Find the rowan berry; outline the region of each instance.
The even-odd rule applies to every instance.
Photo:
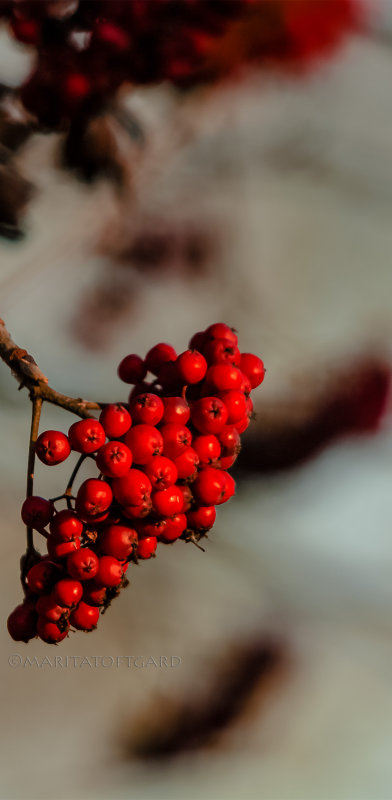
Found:
[[[232,425],[241,420],[247,410],[247,400],[243,392],[239,390],[231,390],[224,392],[220,392],[219,397],[224,403],[228,411],[228,415],[227,424]]]
[[[124,405],[118,404],[110,404],[104,407],[100,415],[99,420],[105,432],[106,436],[110,439],[119,439],[128,431],[132,424],[132,419],[129,412]]]
[[[207,466],[212,464],[218,460],[221,454],[221,446],[218,438],[213,434],[207,434],[205,435],[199,435],[193,439],[192,446],[196,452],[199,458],[199,462],[201,466]]]
[[[241,354],[237,346],[227,339],[213,339],[206,344],[203,350],[203,354],[209,365],[223,363],[230,363],[236,366],[239,366]]]
[[[207,362],[203,355],[196,350],[187,350],[178,357],[176,363],[178,374],[183,384],[196,384],[203,380],[207,371]]]
[[[83,532],[83,524],[74,511],[70,509],[65,509],[56,513],[50,523],[49,527],[51,534],[55,536],[58,540],[66,541],[75,538],[79,538]]]
[[[26,576],[26,580],[30,590],[37,594],[44,594],[49,591],[59,574],[59,565],[49,560],[42,560],[30,568]]]
[[[219,440],[223,448],[223,455],[225,456],[237,454],[239,453],[241,446],[240,440],[240,436],[237,429],[234,425],[226,425],[223,429],[218,435]]]
[[[122,509],[122,514],[128,519],[134,520],[137,519],[144,519],[150,512],[152,508],[152,504],[150,496],[148,497],[139,504],[137,505],[124,506]]]
[[[176,483],[178,476],[178,471],[174,462],[165,456],[156,455],[145,465],[145,473],[149,478],[154,489],[160,490]]]
[[[147,372],[147,367],[144,361],[136,354],[129,354],[120,363],[118,367],[118,377],[124,382],[128,384],[138,384],[143,381]]]
[[[165,517],[172,516],[181,512],[182,511],[184,502],[182,493],[178,487],[174,485],[162,490],[153,492],[151,497],[153,509],[159,514]]]
[[[88,604],[82,600],[76,608],[71,612],[70,619],[70,625],[79,630],[90,631],[96,628],[100,613],[99,608]]]
[[[224,503],[228,501],[235,494],[236,486],[235,481],[229,473],[224,471],[224,473],[226,480],[225,489],[223,497],[221,498],[220,503]]]
[[[71,447],[67,436],[59,431],[49,430],[42,433],[38,438],[35,447],[37,456],[45,465],[55,465],[64,461],[70,455]]]
[[[199,463],[199,457],[197,453],[192,447],[188,447],[180,456],[175,459],[175,463],[178,473],[178,478],[181,480],[193,480],[196,476]]]
[[[216,390],[220,392],[228,391],[234,389],[240,389],[243,379],[242,372],[232,364],[224,363],[219,364],[215,364],[209,367],[206,374],[206,381],[207,385],[212,387]]]
[[[242,353],[240,363],[240,369],[248,378],[253,389],[260,385],[264,379],[265,373],[265,369],[263,361],[255,355],[250,353]]]
[[[83,594],[83,587],[80,581],[68,577],[62,578],[54,585],[52,594],[54,601],[58,603],[61,607],[71,608],[75,607],[81,599]]]
[[[189,348],[192,349],[198,350],[199,352],[203,352],[204,347],[207,341],[206,334],[203,330],[199,332],[195,333],[192,337],[189,342]]]
[[[238,338],[234,329],[230,328],[227,324],[223,323],[214,323],[206,329],[205,334],[205,341],[220,339],[224,339],[230,342],[234,346],[238,346]]]
[[[146,392],[135,397],[130,401],[130,406],[132,417],[134,423],[142,423],[154,426],[160,422],[163,416],[164,410],[164,405],[162,399],[156,394]]]
[[[131,451],[127,445],[120,441],[111,440],[100,449],[97,455],[96,462],[97,466],[101,473],[107,477],[115,478],[122,477],[130,470],[132,463],[132,455]]]
[[[196,480],[193,486],[193,491],[196,498],[201,505],[209,506],[219,504],[224,496],[225,493],[226,481],[225,473],[221,470],[213,467],[205,467],[200,471]]]
[[[137,506],[150,497],[152,489],[152,485],[148,476],[141,471],[133,468],[122,478],[114,479],[112,483],[114,496],[119,503],[124,506]]]
[[[94,580],[87,582],[84,587],[83,596],[83,600],[88,604],[94,606],[100,606],[104,605],[107,599],[107,592],[106,587],[96,586]]]
[[[203,434],[207,434],[211,433],[216,434],[220,432],[227,423],[228,413],[227,409],[223,401],[216,397],[212,396],[208,396],[195,401],[192,406],[191,415],[191,419],[193,424],[198,431]]]
[[[178,489],[179,488],[183,496],[183,510],[184,512],[188,511],[191,507],[193,502],[193,494],[188,484],[183,485],[179,485]]]
[[[7,624],[8,631],[13,640],[18,641],[22,641],[26,643],[37,635],[37,614],[32,604],[26,600],[24,603],[17,606],[8,617]]]
[[[96,479],[88,479],[81,484],[76,499],[76,511],[86,515],[90,518],[98,517],[106,512],[112,502],[113,496],[111,488],[107,482]]]
[[[42,640],[48,644],[55,644],[63,640],[68,635],[69,629],[68,623],[64,630],[60,630],[59,624],[50,621],[44,617],[38,617],[37,624],[37,634]]]
[[[52,518],[54,511],[54,505],[48,500],[38,496],[31,496],[26,498],[22,506],[21,513],[22,520],[26,526],[33,528],[37,530],[45,528]]]
[[[88,548],[84,547],[69,555],[67,559],[67,573],[74,579],[80,581],[89,580],[95,577],[98,570],[99,560],[95,552]]]
[[[212,528],[216,519],[216,510],[214,505],[210,506],[199,506],[187,512],[187,526],[191,529],[199,531],[206,531]]]
[[[95,578],[95,582],[97,586],[114,587],[120,585],[123,577],[123,567],[119,560],[112,556],[108,555],[103,555],[99,560],[98,570]]]
[[[153,536],[143,538],[139,539],[137,551],[137,557],[143,559],[147,559],[153,556],[156,550],[157,546],[157,537]]]
[[[164,343],[159,343],[149,350],[146,356],[145,363],[148,371],[157,376],[162,365],[167,362],[175,361],[177,358],[177,354],[175,350],[171,345]]]
[[[49,595],[44,595],[40,596],[36,604],[36,610],[39,615],[52,622],[58,622],[61,618],[65,619],[69,616],[70,610],[64,606],[60,606],[56,601],[52,593]]]
[[[179,375],[176,362],[166,362],[160,367],[158,375],[158,381],[161,386],[163,391],[169,393],[178,393],[182,385],[182,380]]]
[[[145,465],[150,461],[152,457],[162,453],[163,449],[163,439],[161,433],[154,426],[146,424],[140,424],[131,428],[126,435],[125,440],[126,445],[130,448],[135,463],[139,465]]]
[[[79,537],[74,534],[70,535],[66,540],[62,537],[56,534],[51,534],[47,540],[47,546],[49,555],[51,558],[58,559],[64,558],[81,547],[81,542]]]
[[[187,426],[176,423],[168,423],[163,425],[160,432],[163,440],[163,449],[164,455],[170,459],[177,459],[191,444],[192,440],[192,436],[191,432]]]
[[[73,450],[80,453],[89,454],[95,452],[105,444],[106,438],[105,430],[99,421],[94,419],[82,419],[70,426],[68,433],[68,437]]]
[[[163,397],[164,409],[164,413],[162,419],[162,423],[176,423],[186,425],[190,417],[191,412],[188,402],[181,397]]]
[[[123,525],[109,525],[104,528],[100,534],[99,539],[99,549],[102,554],[112,556],[121,561],[126,560],[132,553],[135,546],[137,546],[138,538],[135,530]]]
[[[248,414],[248,412],[246,412],[242,418],[236,423],[235,424],[236,429],[239,434],[242,434],[248,427],[250,422],[250,418]]]
[[[221,457],[220,461],[220,465],[223,470],[228,470],[235,462],[237,458],[237,454],[232,454],[234,455],[230,455]]]
[[[183,534],[186,528],[187,524],[187,519],[185,514],[176,514],[168,519],[164,533],[163,532],[159,538],[159,541],[168,544],[175,541]]]

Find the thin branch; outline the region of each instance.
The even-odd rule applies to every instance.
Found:
[[[42,398],[38,397],[34,397],[32,405],[32,414],[30,436],[28,456],[27,479],[26,497],[30,497],[33,493],[35,458],[35,447],[38,436],[39,424],[42,406]],[[34,550],[33,537],[33,529],[28,526],[27,529],[27,552],[31,552]]]
[[[88,418],[94,416],[89,412],[101,409],[102,404],[85,400],[81,398],[73,398],[60,393],[49,386],[47,378],[40,369],[31,355],[24,349],[18,347],[12,339],[3,321],[0,319],[0,358],[8,365],[21,388],[26,386],[32,400],[40,399],[63,408],[83,418]]]

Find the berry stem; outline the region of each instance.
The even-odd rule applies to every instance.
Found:
[[[31,400],[39,399],[58,406],[73,413],[82,418],[88,418],[93,416],[90,412],[94,410],[100,410],[102,406],[100,403],[87,401],[81,398],[74,398],[60,393],[49,386],[47,377],[42,372],[31,355],[24,349],[18,347],[12,339],[3,321],[0,319],[0,358],[8,365],[21,388],[26,387],[29,391]]]
[[[39,425],[43,401],[41,397],[34,397],[32,404],[32,413],[30,435],[28,457],[27,476],[26,497],[29,497],[33,495],[35,460],[35,447],[38,436]],[[33,529],[28,526],[27,529],[27,553],[31,553],[34,549],[33,538]]]
[[[68,508],[71,506],[70,502],[72,494],[72,489],[74,481],[78,473],[80,468],[83,463],[89,456],[89,454],[81,454],[72,472],[67,485],[65,492],[63,496],[67,501]]]

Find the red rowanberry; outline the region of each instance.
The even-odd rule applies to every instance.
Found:
[[[99,421],[94,419],[82,419],[70,426],[68,433],[68,437],[72,448],[76,452],[88,454],[95,452],[105,444],[106,438],[105,430]]]
[[[189,405],[186,400],[181,397],[163,397],[164,411],[162,422],[167,423],[176,423],[184,425],[188,422],[191,413]]]
[[[76,501],[76,511],[86,515],[91,518],[99,516],[106,512],[112,502],[113,496],[111,488],[107,482],[96,479],[88,479],[81,484],[78,491]]]
[[[115,498],[122,506],[135,506],[139,505],[145,500],[150,498],[152,489],[152,485],[147,475],[137,469],[132,468],[124,478],[114,479],[112,485]]]
[[[52,586],[59,574],[59,567],[60,566],[49,560],[42,560],[30,568],[27,574],[26,579],[30,590],[37,594],[44,594],[48,592]]]
[[[157,537],[153,536],[143,538],[139,539],[139,542],[137,552],[137,557],[143,559],[147,559],[153,556],[156,550],[157,546]]]
[[[83,587],[80,581],[70,578],[62,578],[53,586],[53,599],[61,606],[69,608],[75,607],[81,599],[83,594]]]
[[[126,435],[125,440],[126,445],[130,448],[135,463],[139,465],[144,465],[148,463],[154,455],[162,454],[163,448],[163,439],[161,433],[154,426],[145,424],[140,424],[131,428]]]
[[[112,556],[121,561],[126,560],[132,553],[135,546],[137,546],[138,538],[135,530],[123,525],[109,525],[104,528],[100,534],[99,539],[99,549],[102,554]]]
[[[98,570],[99,560],[95,552],[88,548],[84,547],[69,555],[67,559],[67,573],[73,578],[78,581],[90,580],[96,576]]]
[[[99,562],[98,571],[95,577],[95,584],[108,587],[113,587],[117,586],[121,583],[123,575],[123,567],[119,560],[109,555],[100,556]]]
[[[79,630],[90,631],[97,627],[100,612],[98,607],[89,605],[82,600],[77,607],[71,612],[70,619],[70,625]]]
[[[154,489],[160,490],[176,483],[178,476],[177,468],[174,462],[165,456],[156,455],[147,463],[144,469],[146,474],[149,478]]]
[[[132,464],[132,455],[131,451],[127,445],[120,441],[112,440],[101,448],[97,454],[96,463],[100,472],[107,477],[115,478],[122,477],[127,474]]]
[[[219,397],[225,404],[228,411],[228,415],[227,424],[234,424],[242,419],[247,410],[247,400],[244,393],[239,390],[230,390],[228,391],[219,393]]]
[[[187,518],[188,528],[199,531],[206,531],[212,528],[216,519],[216,510],[214,505],[210,506],[199,506],[192,510],[187,512]]]
[[[164,405],[162,399],[156,394],[146,392],[135,397],[130,402],[130,406],[133,422],[146,424],[154,426],[160,422],[163,416],[164,410]]]
[[[147,372],[147,367],[144,361],[137,354],[129,354],[120,363],[118,367],[118,377],[124,382],[128,384],[137,384],[142,382]]]
[[[199,458],[199,462],[201,466],[207,466],[212,464],[218,460],[221,454],[221,446],[217,437],[214,434],[198,435],[193,440],[192,446],[196,452]]]
[[[29,602],[25,602],[17,606],[8,617],[7,624],[8,631],[13,640],[27,642],[36,636],[37,632],[37,614],[33,605]]]
[[[195,478],[197,474],[197,470],[199,463],[199,457],[197,453],[192,447],[188,447],[180,456],[175,459],[175,463],[178,473],[178,478],[182,480],[190,480]]]
[[[105,432],[106,436],[110,439],[119,439],[128,431],[132,424],[132,419],[128,410],[121,404],[110,404],[104,407],[100,415],[99,420]]]
[[[64,461],[70,455],[71,447],[67,436],[59,431],[49,430],[44,432],[38,437],[35,448],[37,456],[45,465],[55,465]]]
[[[218,434],[227,423],[228,413],[227,409],[223,401],[218,398],[213,396],[200,398],[193,403],[191,413],[192,423],[199,432],[203,434],[210,434],[208,433]]]
[[[165,456],[171,459],[177,459],[191,444],[192,440],[192,436],[191,432],[187,426],[176,423],[168,423],[163,425],[160,431],[163,439],[163,451]]]
[[[68,634],[69,628],[68,624],[65,629],[61,631],[57,623],[52,622],[43,617],[38,617],[37,626],[37,632],[39,637],[48,644],[55,644],[63,640]]]
[[[196,350],[187,350],[180,355],[177,359],[176,365],[179,376],[183,384],[195,384],[202,381],[207,371],[207,364],[206,360],[202,354]]]
[[[178,486],[172,486],[160,491],[153,492],[152,497],[152,502],[153,508],[156,512],[164,517],[172,516],[181,512],[184,504],[183,496]]]
[[[265,373],[265,369],[263,361],[255,355],[250,353],[242,353],[240,363],[240,369],[248,378],[253,389],[260,385],[264,379]]]
[[[167,362],[175,361],[177,357],[177,354],[175,350],[171,345],[164,343],[159,343],[148,351],[145,361],[148,371],[157,376],[162,365]]]
[[[22,506],[21,513],[22,520],[26,526],[33,528],[37,530],[45,528],[52,518],[54,511],[54,505],[48,500],[38,496],[31,496],[26,498]]]
[[[59,540],[67,541],[73,538],[79,538],[83,532],[83,524],[74,511],[70,509],[65,509],[58,512],[51,521],[49,526],[51,534],[55,536]]]
[[[204,467],[199,473],[193,487],[194,494],[200,504],[207,506],[219,504],[224,496],[226,484],[226,479],[225,474],[221,469],[217,469],[213,467]]]

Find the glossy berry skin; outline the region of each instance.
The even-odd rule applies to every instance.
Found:
[[[250,418],[247,412],[235,425],[236,429],[239,434],[242,434],[248,427],[250,423]]]
[[[264,379],[265,373],[265,369],[263,361],[254,354],[246,353],[241,354],[240,367],[241,371],[247,376],[253,389],[260,385]]]
[[[119,560],[109,555],[104,555],[99,560],[98,572],[95,577],[95,584],[107,587],[114,587],[120,585],[123,575],[123,567]]]
[[[198,431],[203,434],[217,434],[223,429],[227,422],[228,412],[226,407],[222,400],[214,396],[204,397],[194,402],[192,406],[191,417],[193,424]]]
[[[207,362],[203,355],[196,350],[187,350],[179,356],[176,363],[178,374],[183,384],[196,384],[203,380],[207,371]]]
[[[143,519],[151,512],[152,506],[151,498],[149,497],[137,505],[123,506],[122,510],[122,514],[128,519],[132,520]]]
[[[196,476],[199,463],[199,457],[197,453],[192,447],[188,447],[174,462],[178,472],[178,478],[182,480],[193,480]]]
[[[118,376],[125,384],[138,384],[142,382],[147,372],[147,368],[145,363],[137,354],[129,354],[120,363],[118,367]]]
[[[228,415],[227,424],[232,425],[240,421],[246,412],[247,410],[247,400],[243,392],[239,390],[230,390],[230,391],[219,393],[219,397],[224,403],[228,411]]]
[[[167,518],[162,519],[148,519],[143,521],[143,523],[138,526],[138,532],[139,540],[148,537],[159,537],[164,534],[166,528],[167,522]]]
[[[225,456],[237,454],[240,452],[241,447],[240,436],[235,426],[233,425],[228,425],[220,432],[218,437],[223,449],[223,455]]]
[[[83,532],[83,523],[71,509],[65,509],[58,512],[51,521],[49,526],[51,534],[57,537],[58,540],[66,541],[76,537],[79,539]]]
[[[137,558],[143,559],[147,559],[152,557],[155,553],[157,546],[157,538],[154,536],[140,538],[137,550]]]
[[[219,504],[224,496],[226,484],[225,474],[222,470],[211,467],[206,467],[200,471],[193,486],[193,490],[196,498],[201,505],[210,506]]]
[[[138,506],[145,500],[150,498],[152,489],[152,485],[148,477],[140,470],[132,468],[127,475],[119,479],[114,479],[112,485],[115,498],[122,506]]]
[[[99,539],[99,549],[102,554],[109,555],[121,561],[126,560],[132,553],[134,548],[137,544],[138,540],[136,530],[122,525],[109,525],[102,530]]]
[[[228,391],[234,389],[240,389],[242,384],[243,378],[242,373],[238,368],[231,364],[214,364],[208,368],[206,375],[206,380],[207,384],[219,392]]]
[[[72,608],[76,606],[82,598],[83,592],[83,587],[80,581],[70,578],[62,578],[54,585],[52,594],[54,601],[63,607]]]
[[[208,327],[205,332],[205,340],[206,342],[211,340],[224,339],[230,342],[234,346],[238,346],[238,338],[234,330],[224,323],[215,323]]]
[[[185,530],[187,526],[187,516],[183,513],[179,513],[166,520],[166,524],[164,532],[160,535],[159,540],[163,542],[168,543],[174,541],[180,537]]]
[[[59,573],[59,566],[49,560],[42,560],[29,569],[26,577],[27,583],[31,591],[37,594],[45,594],[50,590]]]
[[[184,499],[183,501],[183,496],[178,486],[172,486],[160,491],[153,492],[152,497],[152,504],[155,512],[164,517],[168,517],[180,513],[183,509]]]
[[[86,515],[91,518],[99,516],[106,512],[112,502],[113,496],[111,488],[107,482],[96,479],[88,479],[81,484],[78,491],[76,501],[76,511]]]
[[[226,479],[225,489],[223,497],[221,500],[222,503],[227,502],[235,494],[236,486],[235,482],[231,475],[227,472],[224,472]]]
[[[81,581],[89,580],[95,577],[97,573],[99,564],[99,560],[95,552],[88,548],[83,547],[70,555],[67,559],[67,572],[74,580]]]
[[[127,433],[132,424],[132,419],[129,412],[124,405],[118,404],[110,404],[105,406],[100,415],[99,420],[108,438],[117,440]]]
[[[148,463],[154,455],[162,454],[163,448],[163,441],[161,433],[153,426],[145,424],[141,424],[132,427],[125,437],[125,442],[132,452],[134,463],[140,465],[144,465]]]
[[[187,513],[187,518],[188,528],[199,531],[206,531],[212,528],[216,519],[216,514],[215,505],[210,506],[200,506],[188,512]]]
[[[90,454],[96,451],[103,446],[106,440],[106,435],[103,427],[99,421],[94,419],[83,419],[70,426],[68,433],[68,437],[73,450],[80,453]]]
[[[220,465],[223,470],[228,470],[235,462],[237,458],[237,454],[232,454],[234,455],[230,455],[221,457],[220,461]]]
[[[203,353],[209,365],[223,363],[228,363],[237,366],[240,364],[241,355],[238,347],[234,345],[227,339],[213,339],[207,343],[203,350]]]
[[[212,464],[218,460],[221,454],[221,446],[217,437],[213,434],[209,434],[205,435],[201,435],[194,438],[192,445],[199,458],[199,462],[201,466],[207,466]]]
[[[55,644],[63,640],[68,635],[69,627],[62,631],[60,629],[57,624],[48,620],[44,617],[38,617],[37,626],[37,631],[38,635],[42,640],[48,644]]]
[[[145,472],[151,482],[153,488],[159,490],[163,489],[176,483],[178,476],[178,471],[174,462],[165,456],[156,455],[145,465]]]
[[[70,625],[79,630],[90,631],[96,628],[99,618],[100,612],[98,607],[89,605],[82,600],[77,607],[71,612],[70,619]]]
[[[159,343],[148,351],[145,361],[148,371],[157,376],[161,367],[165,363],[177,360],[177,354],[175,350],[171,345],[164,343]]]
[[[69,538],[65,540],[61,537],[55,534],[51,534],[47,540],[47,545],[49,556],[54,559],[60,559],[64,558],[75,551],[80,549],[81,543],[80,538],[75,535],[70,536]]]
[[[58,622],[61,618],[65,619],[69,616],[70,610],[63,606],[58,605],[52,594],[50,595],[42,595],[38,600],[36,604],[36,610],[39,616],[43,617],[52,622]]]
[[[132,454],[127,445],[120,441],[113,440],[102,446],[97,455],[96,461],[97,467],[101,473],[107,477],[114,478],[123,477],[130,470],[132,463]]]
[[[165,456],[171,459],[177,459],[191,444],[192,440],[192,436],[191,432],[187,426],[176,423],[167,423],[161,427],[161,433],[163,440],[163,451]]]
[[[7,624],[8,632],[14,641],[22,641],[26,643],[37,635],[37,614],[32,604],[25,602],[25,603],[18,605],[8,617]]]
[[[59,431],[50,430],[44,432],[38,437],[35,448],[37,456],[45,465],[55,465],[64,461],[70,455],[71,447],[68,439],[66,435]]]
[[[162,419],[162,423],[177,423],[185,426],[190,418],[190,407],[186,400],[181,397],[163,397],[164,409],[164,413]]]
[[[146,392],[132,399],[130,406],[133,422],[146,424],[154,426],[160,422],[163,416],[164,410],[164,405],[162,399],[157,395],[152,393]]]
[[[38,496],[29,496],[24,502],[22,506],[21,515],[23,521],[26,526],[33,528],[37,530],[45,528],[52,518],[54,511],[53,504],[48,500]]]

